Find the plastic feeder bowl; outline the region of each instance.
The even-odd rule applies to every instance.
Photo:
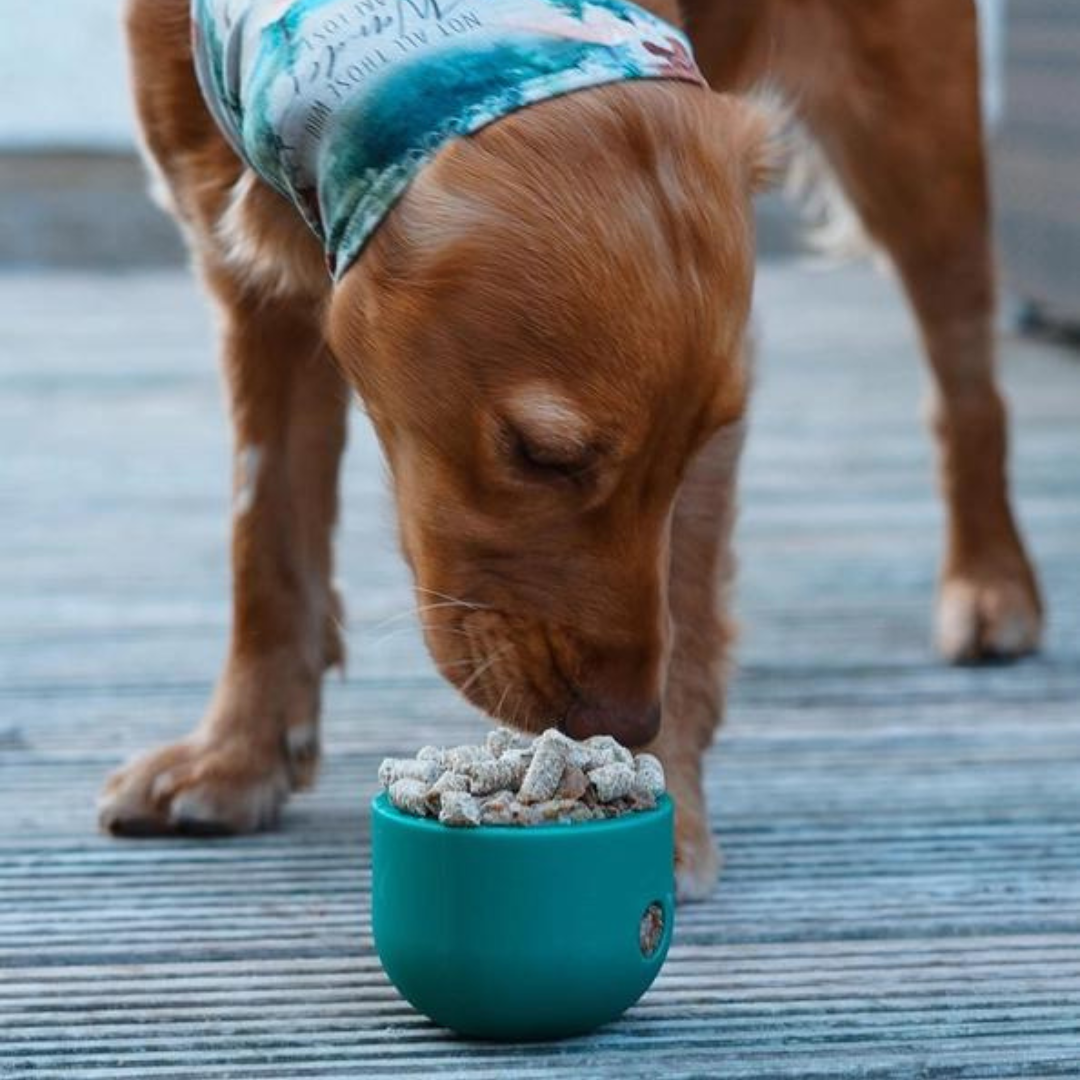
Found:
[[[372,921],[376,948],[389,979],[414,1007],[441,1025],[468,1036],[501,1040],[551,1039],[585,1033],[618,1017],[644,994],[660,970],[670,945],[674,916],[673,803],[664,795],[657,808],[603,821],[523,827],[501,826],[454,828],[397,811],[382,794],[373,801],[372,837],[373,883]]]

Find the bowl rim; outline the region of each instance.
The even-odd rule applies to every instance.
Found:
[[[548,824],[521,826],[515,825],[483,824],[475,826],[450,826],[431,818],[412,815],[398,809],[390,802],[386,791],[380,791],[371,801],[372,816],[379,815],[412,829],[457,837],[498,838],[503,840],[525,836],[547,838],[554,836],[579,836],[585,833],[611,833],[629,831],[655,820],[657,816],[668,816],[674,811],[674,801],[666,791],[652,809],[632,811],[618,817],[584,822],[556,822]]]

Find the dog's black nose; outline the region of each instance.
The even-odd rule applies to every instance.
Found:
[[[650,742],[659,732],[662,716],[661,703],[657,701],[638,706],[599,701],[578,700],[568,709],[560,726],[567,735],[580,740],[596,735],[611,735],[624,745],[631,748],[641,747]]]

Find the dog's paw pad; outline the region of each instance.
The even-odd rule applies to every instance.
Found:
[[[257,831],[276,824],[281,807],[287,799],[290,785],[284,764],[276,758],[265,761],[229,747],[181,743],[141,756],[110,778],[98,803],[100,828],[114,835],[130,837],[158,835],[216,836]]]
[[[722,861],[719,849],[711,837],[703,837],[691,842],[677,841],[675,874],[676,884],[676,897],[680,904],[707,900],[713,892],[719,879]]]
[[[290,784],[293,790],[303,790],[309,788],[314,784],[320,760],[320,749],[319,728],[316,722],[290,726],[286,736],[286,759]]]

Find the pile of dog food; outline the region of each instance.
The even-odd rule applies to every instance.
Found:
[[[610,736],[595,736],[579,742],[552,728],[533,739],[504,727],[490,731],[483,746],[423,747],[413,759],[385,759],[379,769],[379,779],[393,805],[407,814],[436,819],[449,826],[507,825],[520,826],[600,820],[654,808],[666,785],[661,761],[649,753],[634,754]]]

